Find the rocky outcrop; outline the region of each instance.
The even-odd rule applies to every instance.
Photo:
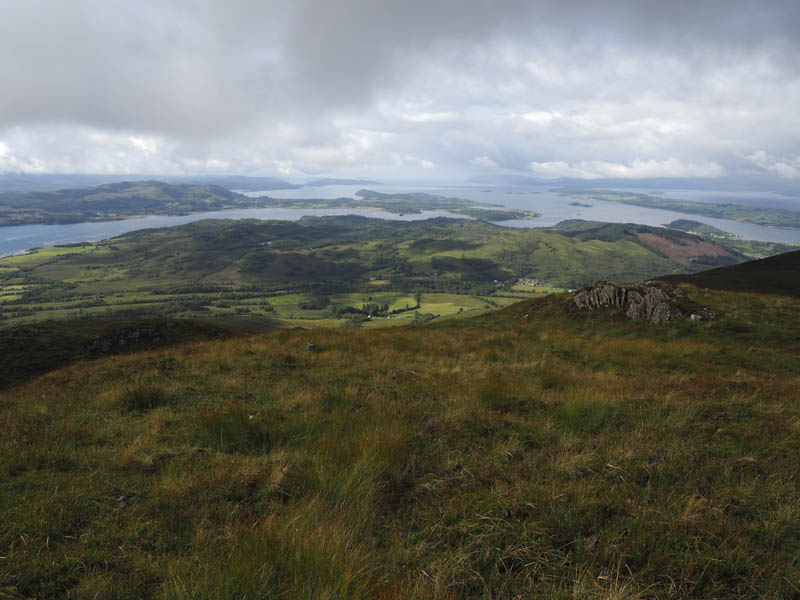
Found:
[[[616,308],[622,310],[628,319],[636,321],[645,321],[655,324],[661,324],[673,321],[680,315],[680,311],[672,304],[670,294],[661,287],[647,283],[639,285],[623,286],[604,282],[599,283],[582,289],[575,293],[573,300],[576,306],[581,309]]]
[[[89,354],[104,354],[120,348],[130,344],[134,344],[141,342],[157,343],[161,341],[159,333],[155,328],[149,327],[127,327],[110,335],[94,340],[87,345],[85,349]]]

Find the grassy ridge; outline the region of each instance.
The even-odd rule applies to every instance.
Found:
[[[772,293],[800,297],[800,279],[797,275],[800,271],[800,251],[794,251],[754,261],[750,261],[731,267],[720,269],[714,269],[690,275],[674,275],[658,278],[673,283],[685,282],[712,289]]]
[[[567,294],[526,302],[478,318],[444,322],[437,326],[376,331],[293,330],[110,357],[65,368],[0,394],[0,587],[10,597],[202,598],[794,598],[800,591],[800,443],[800,377],[797,299],[688,289],[689,299],[722,313],[720,321],[653,327],[625,322],[613,313],[578,313]]]
[[[0,329],[0,352],[4,358],[0,365],[0,388],[5,388],[61,366],[81,360],[95,359],[106,354],[137,351],[160,346],[177,344],[192,340],[225,338],[240,333],[242,328],[235,328],[220,320],[209,321],[150,319],[119,320],[87,319],[39,322],[35,326]]]

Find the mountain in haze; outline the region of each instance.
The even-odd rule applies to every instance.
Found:
[[[194,176],[172,176],[166,175],[156,176],[145,174],[96,175],[92,174],[32,174],[6,173],[0,175],[0,192],[34,192],[55,191],[73,188],[82,188],[114,183],[151,181],[156,179],[173,184],[202,184],[217,185],[232,190],[243,190],[254,191],[284,189],[292,189],[300,187],[282,179],[270,177],[230,176],[202,175]]]
[[[304,187],[319,187],[331,185],[355,185],[359,186],[364,185],[378,185],[379,182],[367,179],[350,179],[325,178],[319,179],[310,180],[301,186]]]
[[[552,188],[586,189],[609,188],[636,188],[653,190],[676,189],[736,192],[748,191],[757,192],[772,192],[792,197],[800,197],[800,185],[795,181],[770,177],[741,177],[731,176],[716,178],[690,178],[668,177],[635,179],[629,178],[609,178],[585,179],[564,177],[554,178],[540,178],[523,175],[509,174],[490,174],[470,177],[467,181],[477,185],[518,186],[548,186]]]
[[[103,175],[91,174],[46,174],[0,173],[0,192],[27,192],[54,191],[72,188],[82,188],[114,183],[158,180],[173,184],[204,184],[221,186],[230,190],[253,191],[264,191],[288,189],[298,189],[304,187],[320,187],[332,185],[375,185],[380,183],[371,179],[337,178],[325,178],[311,179],[304,183],[291,183],[285,179],[274,177],[234,175],[188,175],[184,176],[136,174]]]

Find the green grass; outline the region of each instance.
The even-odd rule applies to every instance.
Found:
[[[580,313],[567,295],[554,294],[470,318],[433,321],[430,326],[357,331],[293,329],[172,346],[75,362],[0,393],[0,590],[9,597],[120,598],[796,598],[800,587],[800,444],[800,340],[795,333],[800,304],[792,297],[704,290],[688,286],[688,299],[722,313],[720,321],[653,326],[626,322],[614,311]]]
[[[137,382],[130,385],[123,390],[120,399],[120,403],[129,410],[140,411],[150,410],[167,404],[169,398],[167,392],[160,386],[144,382]]]

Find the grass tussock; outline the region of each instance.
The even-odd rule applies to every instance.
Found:
[[[162,385],[151,382],[137,382],[125,387],[119,397],[119,400],[123,407],[130,411],[148,411],[166,405],[169,401],[169,395]]]
[[[244,406],[228,403],[219,408],[211,410],[201,410],[198,416],[198,435],[200,442],[207,446],[222,452],[235,453],[266,452],[270,447],[270,439],[269,424],[266,418],[256,413],[250,413]]]
[[[0,408],[0,596],[42,598],[469,598],[514,599],[796,598],[800,591],[800,482],[796,474],[800,458],[800,370],[795,363],[800,346],[787,324],[800,316],[800,306],[782,300],[775,318],[769,299],[694,290],[699,301],[749,322],[747,331],[711,323],[688,330],[649,327],[568,313],[556,298],[452,324],[387,331],[282,331],[78,363],[1,393]]]

